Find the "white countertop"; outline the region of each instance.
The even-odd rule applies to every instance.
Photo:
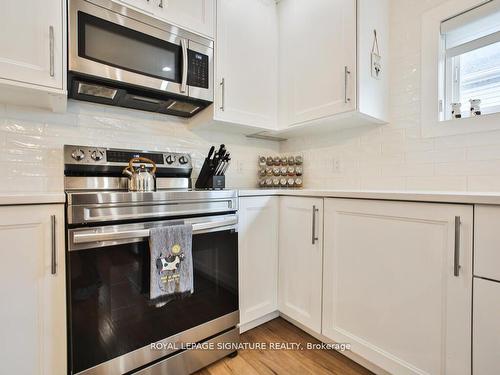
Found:
[[[239,196],[243,197],[250,196],[268,196],[272,195],[281,196],[298,196],[319,197],[342,198],[372,199],[404,201],[432,202],[474,204],[483,204],[500,205],[500,192],[458,192],[436,191],[393,191],[353,190],[292,189],[238,189]],[[49,204],[60,204],[65,203],[65,193],[0,193],[0,205]]]
[[[474,204],[485,204],[500,205],[500,192],[483,193],[477,192],[458,192],[436,191],[368,191],[352,190],[354,191],[341,190],[291,189],[239,189],[239,196],[243,197],[248,196],[265,196],[272,195],[295,196],[342,198],[374,199],[385,200],[410,201],[427,202],[455,203]]]
[[[61,193],[0,193],[0,206],[11,205],[40,204],[60,204],[65,203],[65,195],[62,191]]]

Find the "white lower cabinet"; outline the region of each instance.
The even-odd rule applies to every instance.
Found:
[[[323,198],[291,197],[281,197],[280,204],[279,245],[279,309],[282,313],[315,332],[321,333],[321,308],[323,233]]]
[[[500,232],[498,229],[498,224],[500,221],[500,206],[496,205],[476,205],[474,213],[475,218],[474,243],[474,276],[500,281],[500,252],[498,246],[500,242]]]
[[[32,206],[10,206],[0,207],[0,301],[0,350],[1,354],[0,374],[58,375],[67,374],[65,275],[64,230],[64,205],[34,205]]]
[[[279,197],[262,196],[264,197],[245,197],[239,199],[239,269],[240,325],[243,326],[278,310],[277,296],[278,290],[278,233],[279,211]]]
[[[496,282],[478,278],[474,278],[474,285],[473,322],[473,375],[488,375],[500,373],[500,282]]]
[[[393,374],[442,374],[465,375],[471,373],[472,238],[473,206],[345,199],[325,199],[323,294],[323,311],[322,334],[333,341],[351,344],[353,352]],[[307,253],[294,254],[296,261],[307,259]],[[295,278],[302,288],[306,282],[299,273]],[[458,276],[454,274],[456,261],[460,266]],[[299,230],[293,227],[289,232],[293,236]],[[461,224],[456,226],[457,218]],[[290,287],[300,288],[297,284]]]

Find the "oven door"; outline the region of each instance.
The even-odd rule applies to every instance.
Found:
[[[69,0],[69,70],[77,75],[90,76],[175,94],[209,101],[213,101],[213,95],[208,95],[211,91],[211,69],[213,50],[213,42],[167,24],[129,8],[107,0],[95,0],[91,2],[82,0]],[[92,92],[83,91],[78,94],[92,95]],[[190,85],[193,86],[193,93],[189,91]],[[77,89],[85,89],[84,85]]]
[[[73,374],[122,374],[174,353],[179,348],[163,344],[163,349],[151,348],[151,343],[192,343],[201,341],[236,326],[239,322],[238,303],[238,253],[237,216],[233,214],[198,218],[180,219],[193,225],[193,241],[194,293],[187,297],[162,304],[153,304],[149,298],[150,268],[150,252],[147,239],[150,227],[168,225],[179,220],[68,229],[68,262],[71,370]]]

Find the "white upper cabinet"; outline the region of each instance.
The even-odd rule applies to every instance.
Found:
[[[193,126],[208,125],[224,129],[233,128],[244,133],[283,137],[334,129],[372,124],[382,124],[388,121],[389,54],[388,49],[389,0],[282,0],[278,2],[271,0],[248,1],[240,0],[217,0],[216,58],[215,63],[215,102],[213,108],[194,118]]]
[[[392,374],[442,374],[467,375],[471,373],[471,312],[472,290],[472,240],[473,206],[345,199],[325,199],[323,291],[323,319],[322,334],[335,342],[351,342],[352,351]]]
[[[279,123],[284,135],[294,129],[303,129],[312,124],[322,125],[327,129],[374,123],[382,123],[387,121],[388,59],[388,0],[373,1],[369,0],[283,0],[278,3],[280,48],[279,55]],[[380,63],[381,71],[377,77],[372,76],[372,61]],[[381,58],[372,55],[372,51]]]
[[[62,53],[63,49],[62,10],[63,6],[61,0],[50,0],[46,1],[32,0],[21,1],[15,0],[2,0],[0,7],[0,20],[4,32],[0,33],[0,77],[4,79],[16,81],[59,89],[63,89]]]
[[[323,199],[319,198],[297,197],[281,197],[280,204],[279,245],[279,311],[316,333],[321,333],[321,323],[323,243]]]
[[[280,21],[280,84],[281,122],[288,126],[356,109],[356,0],[283,0],[278,4]]]
[[[239,201],[239,252],[239,288],[240,310],[240,325],[244,325],[278,310],[277,296],[278,292],[278,236],[279,214],[279,197],[262,196],[264,197],[242,197]]]
[[[150,0],[154,3],[162,5],[157,7],[158,11],[157,14],[169,22],[183,27],[187,29],[209,37],[213,39],[215,35],[216,0]]]
[[[10,206],[0,207],[0,256],[1,260],[0,285],[0,297],[2,301],[0,308],[0,349],[2,356],[0,363],[0,374],[63,375],[68,374],[66,362],[67,352],[66,335],[65,261],[64,205],[35,205],[33,206]]]
[[[217,28],[215,48],[215,100],[213,105],[195,117],[190,125],[203,127],[218,128],[222,130],[230,129],[249,134],[265,131],[274,131],[278,129],[277,115],[278,85],[278,22],[276,5],[274,0],[260,0],[256,1],[238,0],[217,0]]]
[[[57,0],[48,0],[44,1],[34,0],[19,1],[15,0],[2,0],[0,4],[0,24],[2,24],[2,31],[0,35],[0,100],[18,104],[18,100],[25,101],[27,105],[32,105],[40,100],[50,102],[47,98],[30,101],[32,92],[39,92],[53,94],[65,94],[65,88],[65,33],[65,1]]]
[[[125,0],[117,0],[123,3],[134,7],[143,12],[151,14],[168,22],[186,29],[209,37],[213,39],[215,35],[215,20],[216,0]]]
[[[269,129],[276,129],[277,121],[277,96],[278,68],[277,64],[278,36],[276,5],[274,0],[249,1],[245,0],[218,0],[217,5],[216,77],[216,100],[214,104],[214,116],[216,120],[232,123]]]

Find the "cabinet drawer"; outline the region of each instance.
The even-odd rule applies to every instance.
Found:
[[[475,224],[474,228],[475,234],[474,263],[474,275],[500,281],[500,206],[487,206],[477,205],[475,209]]]
[[[482,279],[474,278],[473,329],[473,375],[480,375],[499,374],[500,372],[500,341],[500,283]]]

